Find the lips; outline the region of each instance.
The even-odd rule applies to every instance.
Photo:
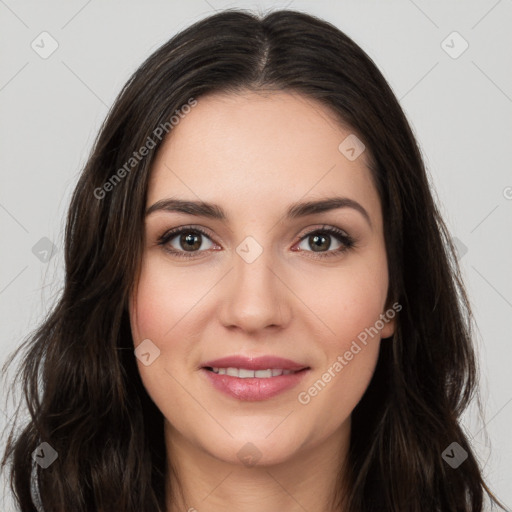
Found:
[[[236,399],[250,401],[265,400],[296,386],[308,371],[309,367],[294,361],[274,356],[247,357],[241,356],[230,356],[206,362],[200,368],[214,388]]]

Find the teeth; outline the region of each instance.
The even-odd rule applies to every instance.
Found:
[[[243,378],[269,378],[284,375],[288,375],[295,372],[291,370],[277,369],[255,370],[257,371],[247,369],[230,367],[228,368],[219,368],[213,367],[212,371],[220,375],[226,375],[234,377]]]
[[[258,378],[267,378],[272,377],[272,370],[268,369],[266,370],[258,370],[254,372],[254,376]]]
[[[255,377],[255,373],[253,370],[239,369],[238,372],[238,377],[241,378],[253,378]],[[233,368],[233,370],[237,371],[237,370]]]

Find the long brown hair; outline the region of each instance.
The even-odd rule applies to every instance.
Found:
[[[26,349],[18,375],[31,420],[18,431],[12,430],[1,466],[10,464],[11,487],[22,512],[36,511],[31,493],[32,469],[44,511],[164,512],[167,468],[162,416],[144,389],[135,362],[127,305],[129,295],[136,283],[143,249],[145,200],[152,163],[162,140],[155,135],[183,106],[207,93],[247,90],[289,90],[321,101],[360,137],[371,154],[371,172],[382,203],[390,282],[389,301],[397,300],[403,306],[392,341],[383,343],[373,380],[352,416],[352,435],[348,462],[349,494],[337,493],[335,507],[352,512],[482,511],[486,496],[493,500],[459,419],[475,392],[477,374],[473,349],[471,312],[447,230],[433,199],[419,149],[401,107],[379,70],[361,48],[337,28],[308,14],[283,10],[260,17],[241,11],[224,11],[197,23],[171,39],[147,59],[126,84],[108,114],[74,192],[69,209],[65,237],[65,282],[60,299],[44,322],[19,350]],[[58,459],[45,470],[33,463],[32,452],[45,441],[58,453]],[[456,470],[443,461],[442,453],[454,441],[469,455]],[[135,152],[150,140],[155,144],[146,156],[132,160]]]

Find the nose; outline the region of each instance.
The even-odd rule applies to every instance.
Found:
[[[289,323],[292,315],[290,300],[292,295],[284,280],[279,274],[279,268],[272,259],[271,250],[264,250],[260,256],[254,261],[246,260],[238,254],[234,254],[233,261],[234,269],[230,272],[223,289],[219,314],[220,320],[225,327],[232,329],[236,329],[253,334],[269,328],[276,329],[282,329]]]

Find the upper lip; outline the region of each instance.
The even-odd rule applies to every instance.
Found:
[[[250,357],[237,355],[234,355],[208,361],[202,364],[203,368],[207,367],[214,368],[241,368],[251,370],[281,369],[297,371],[307,368],[309,367],[288,359],[269,355],[255,357]]]

